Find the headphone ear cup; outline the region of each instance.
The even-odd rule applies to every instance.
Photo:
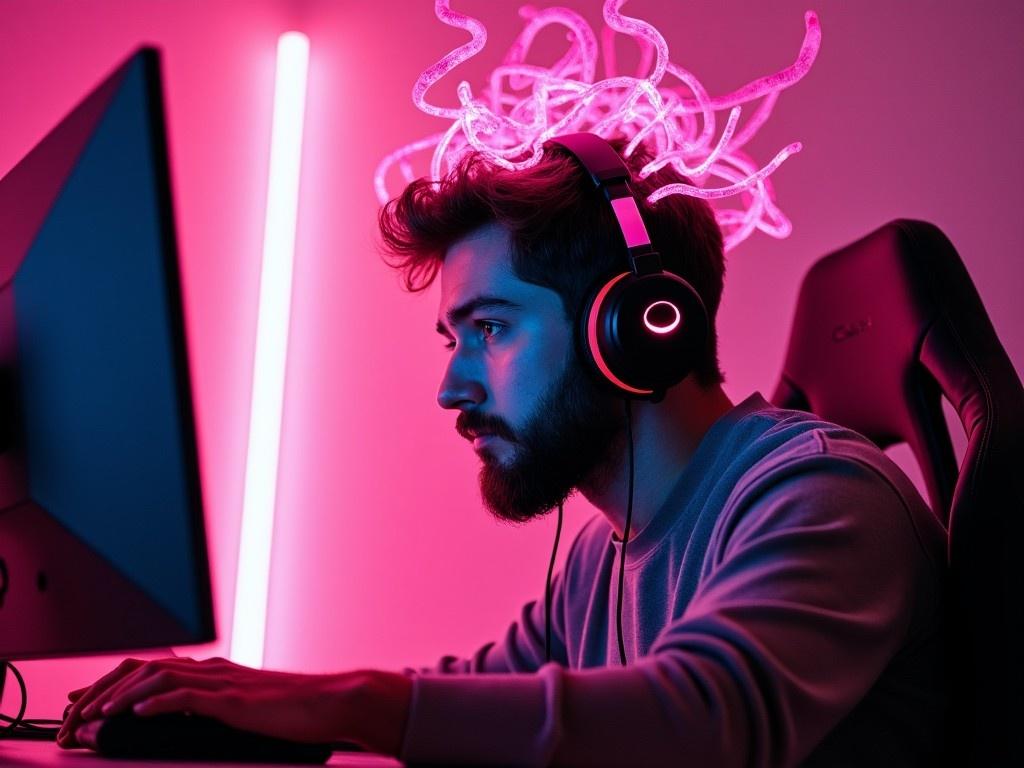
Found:
[[[581,314],[578,334],[587,360],[599,379],[608,384],[618,393],[641,399],[659,400],[666,389],[682,381],[693,369],[696,359],[708,343],[709,322],[703,302],[690,284],[675,274],[663,271],[644,275],[623,272],[600,284],[585,305]]]

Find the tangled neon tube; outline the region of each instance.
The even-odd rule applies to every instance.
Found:
[[[580,15],[566,8],[538,9],[528,5],[519,10],[526,24],[478,96],[465,80],[456,87],[457,106],[438,106],[426,98],[436,82],[485,47],[488,32],[479,20],[451,9],[449,0],[435,0],[435,14],[443,24],[466,30],[473,39],[450,52],[420,74],[413,88],[413,101],[421,111],[452,122],[448,129],[403,146],[382,159],[375,174],[375,189],[381,204],[393,197],[386,179],[399,175],[403,186],[417,177],[412,160],[431,151],[428,177],[436,183],[469,151],[480,151],[496,165],[512,170],[526,169],[540,161],[545,141],[560,134],[588,131],[606,138],[625,137],[627,158],[642,142],[655,157],[639,171],[641,179],[669,165],[689,181],[657,187],[646,199],[651,203],[674,193],[712,200],[727,252],[758,230],[779,239],[789,235],[793,226],[776,205],[769,177],[784,161],[803,147],[798,141],[785,146],[763,167],[742,150],[770,116],[781,91],[795,84],[808,72],[821,45],[821,29],[815,12],[805,12],[805,37],[795,61],[789,67],[753,81],[728,94],[712,97],[692,73],[670,60],[666,40],[652,24],[620,13],[627,0],[604,0],[601,39]],[[543,29],[554,24],[565,28],[568,48],[554,65],[544,66],[528,63],[532,43]],[[640,61],[634,74],[619,74],[614,43],[616,34],[628,35],[640,48]],[[718,200],[737,198],[739,207],[722,207]],[[739,119],[746,106],[753,110],[741,128]],[[604,78],[596,79],[600,53]]]

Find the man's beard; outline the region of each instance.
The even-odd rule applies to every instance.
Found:
[[[605,482],[621,452],[625,433],[624,405],[620,399],[600,389],[583,368],[571,349],[561,374],[542,397],[536,409],[522,429],[514,430],[501,419],[476,416],[470,412],[460,414],[455,428],[464,436],[470,436],[471,431],[493,432],[513,444],[514,454],[508,466],[502,465],[494,454],[485,448],[481,453],[483,464],[478,477],[484,504],[494,516],[505,521],[524,522],[543,515],[561,504],[582,484],[599,485]]]

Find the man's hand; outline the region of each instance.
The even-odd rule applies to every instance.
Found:
[[[130,710],[141,716],[182,711],[212,717],[234,727],[294,741],[311,742],[351,741],[373,752],[396,755],[400,748],[411,697],[412,681],[404,675],[373,670],[323,675],[298,674],[257,670],[221,659],[201,660],[175,658],[146,662],[130,658],[91,686],[69,693],[72,705],[57,739],[60,747],[95,746],[95,735],[102,718]]]

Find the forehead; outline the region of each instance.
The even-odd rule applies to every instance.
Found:
[[[528,307],[546,307],[552,300],[559,302],[557,292],[519,279],[512,268],[510,243],[507,231],[498,225],[490,224],[473,231],[457,241],[447,251],[440,271],[441,293],[439,321],[445,320],[448,313],[468,301],[481,296],[500,297]]]

